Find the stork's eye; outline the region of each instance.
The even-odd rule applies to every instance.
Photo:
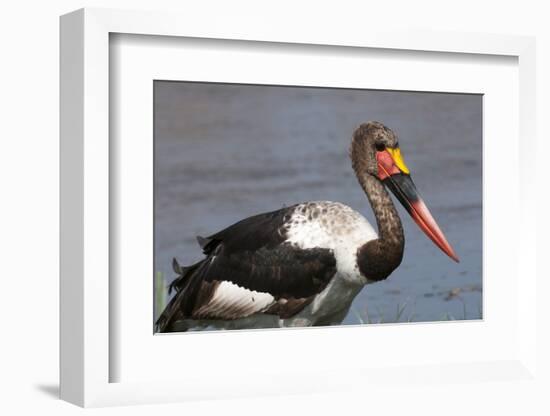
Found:
[[[376,143],[375,146],[377,151],[381,151],[385,150],[386,146],[382,143]]]

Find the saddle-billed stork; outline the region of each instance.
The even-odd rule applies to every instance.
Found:
[[[178,276],[169,286],[169,291],[177,291],[156,322],[157,332],[170,332],[206,328],[245,328],[328,325],[341,323],[355,297],[366,284],[386,279],[401,263],[404,249],[404,233],[398,213],[386,188],[391,191],[427,236],[449,257],[458,262],[457,256],[420,197],[402,157],[396,134],[380,122],[369,122],[359,126],[353,134],[350,151],[352,166],[359,183],[366,194],[376,218],[378,234],[361,214],[341,203],[326,201],[306,202],[250,217],[206,238],[197,237],[206,258],[188,267],[181,267],[174,258],[173,267]]]

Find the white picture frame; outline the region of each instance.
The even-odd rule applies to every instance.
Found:
[[[61,398],[81,406],[98,406],[178,401],[227,397],[251,397],[257,395],[329,392],[369,385],[369,389],[396,378],[406,383],[460,380],[474,383],[486,380],[526,380],[536,375],[536,313],[535,292],[537,273],[535,266],[536,217],[528,213],[534,212],[533,183],[527,171],[528,157],[534,146],[518,146],[535,136],[535,39],[525,37],[480,34],[382,31],[350,28],[348,32],[328,33],[321,28],[304,31],[299,27],[260,24],[244,19],[237,25],[222,19],[206,27],[200,19],[177,14],[97,9],[82,9],[61,17],[61,362]],[[515,208],[520,215],[516,237],[517,264],[509,268],[510,279],[518,284],[515,301],[514,318],[522,325],[515,325],[511,337],[516,343],[490,360],[483,356],[477,360],[431,362],[420,359],[414,365],[376,366],[372,363],[354,368],[348,365],[319,367],[318,373],[307,367],[300,376],[274,372],[257,365],[253,372],[245,368],[239,376],[219,373],[212,381],[212,372],[202,375],[197,371],[179,380],[152,378],[146,381],[113,381],[112,364],[120,358],[112,348],[110,326],[111,312],[115,310],[109,278],[112,267],[109,248],[112,223],[110,216],[110,174],[115,168],[110,153],[110,74],[109,70],[110,34],[120,34],[258,42],[275,42],[282,45],[328,45],[332,48],[361,48],[431,52],[441,55],[468,54],[474,61],[478,55],[508,56],[517,59],[519,93],[517,111],[519,126],[514,132],[519,156]],[[293,335],[305,341],[335,334],[295,330]],[[400,331],[419,331],[420,327],[408,326]],[[164,337],[165,343],[169,343],[176,337]],[[271,331],[269,337],[278,337],[277,331]],[[241,340],[227,340],[238,346]],[[521,271],[521,279],[514,280]],[[220,334],[207,334],[211,338]]]

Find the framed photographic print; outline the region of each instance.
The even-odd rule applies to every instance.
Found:
[[[425,380],[449,381],[524,380],[535,368],[534,286],[536,277],[530,244],[534,218],[524,214],[530,207],[527,149],[518,143],[533,134],[530,119],[534,113],[534,40],[508,36],[380,32],[328,34],[314,30],[305,37],[298,28],[278,29],[244,24],[238,34],[225,24],[206,27],[186,15],[87,9],[61,17],[61,176],[62,198],[61,397],[82,406],[143,403],[372,388],[396,378],[410,384]],[[518,219],[517,227],[507,227],[510,217]]]

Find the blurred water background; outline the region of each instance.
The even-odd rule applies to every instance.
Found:
[[[367,199],[358,184],[351,167],[348,152],[352,132],[362,122],[377,120],[392,128],[398,134],[404,158],[421,195],[460,258],[460,264],[453,263],[423,234],[401,206],[397,203],[405,230],[406,245],[403,263],[387,280],[366,286],[356,298],[343,324],[481,319],[482,315],[482,95],[220,84],[154,81],[155,196],[155,269],[157,306],[162,307],[166,286],[175,276],[170,265],[174,256],[184,266],[203,258],[194,236],[212,234],[248,216],[309,200],[330,200],[344,203],[365,215],[372,224],[376,223]]]

